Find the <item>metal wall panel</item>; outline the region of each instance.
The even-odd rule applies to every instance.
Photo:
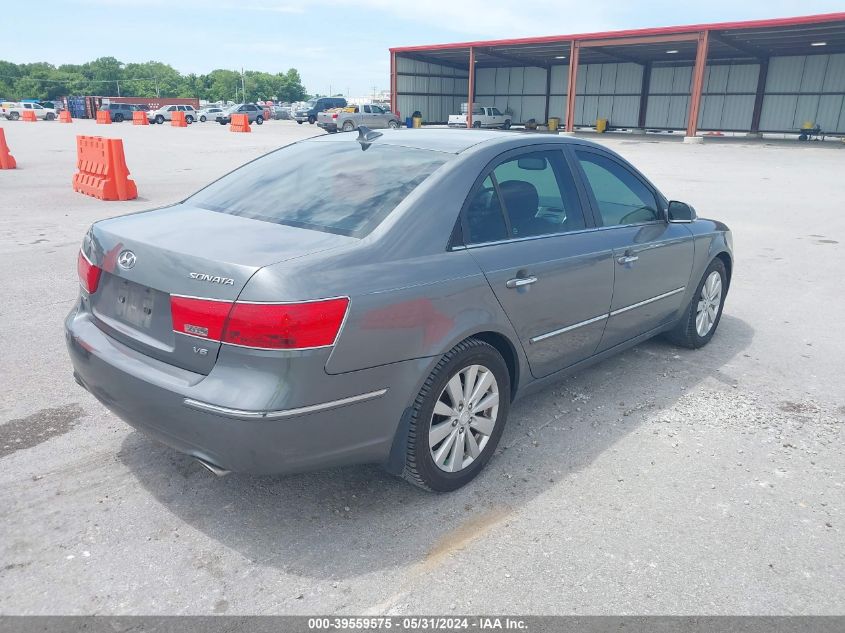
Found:
[[[553,95],[563,95],[567,94],[568,78],[569,66],[566,65],[551,66],[551,74],[550,93]]]
[[[700,116],[699,114],[698,128],[706,130],[716,130],[721,129],[721,122],[725,99],[723,94],[703,95]],[[727,79],[727,75],[725,72],[725,86]]]
[[[657,95],[659,96],[649,96],[647,100],[647,106],[645,124],[647,128],[664,128],[668,127],[669,113],[670,96]]]
[[[450,67],[397,56],[396,60],[397,80],[397,107],[402,117],[409,116],[418,109],[423,115],[424,121],[431,123],[444,123],[450,113],[460,112],[460,103],[467,101],[468,85],[468,72]]]
[[[726,89],[726,93],[745,93],[754,94],[756,91],[759,75],[760,68],[759,64],[740,64],[728,66],[729,70],[728,82]]]
[[[788,94],[786,95],[766,95],[763,101],[761,113],[760,129],[770,131],[782,131],[793,130],[793,124],[795,115],[795,111],[798,97],[797,94]]]
[[[815,120],[823,130],[838,131],[845,130],[845,125],[839,126],[840,117],[845,117],[845,109],[843,109],[843,100],[845,100],[845,95],[822,95],[819,101],[817,114]]]
[[[805,61],[800,86],[800,92],[816,92],[821,91],[828,62],[828,55],[819,55],[817,56],[808,56]]]
[[[766,85],[765,89],[766,93],[773,93],[796,92],[800,91],[805,57],[775,57],[770,59]]]
[[[567,99],[565,95],[554,95],[550,97],[549,104],[549,117],[556,117],[560,118],[562,122],[566,120],[567,103]]]
[[[523,93],[528,94],[538,94],[545,95],[546,89],[547,72],[545,68],[531,67],[526,67],[524,73]]]
[[[828,63],[827,70],[822,90],[825,92],[836,92],[845,93],[845,53],[841,54],[830,55]]]
[[[482,68],[476,70],[475,85],[476,94],[495,94],[496,90],[496,78],[497,68]]]
[[[623,63],[617,65],[615,91],[618,94],[639,94],[642,87],[643,66],[633,63]]]

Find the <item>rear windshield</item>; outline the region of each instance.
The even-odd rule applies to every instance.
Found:
[[[278,150],[247,164],[210,185],[187,200],[188,204],[215,211],[280,224],[323,231],[353,237],[363,237],[372,231],[421,183],[433,172],[451,158],[450,154],[439,152],[373,143],[364,151],[358,142],[302,142]]]

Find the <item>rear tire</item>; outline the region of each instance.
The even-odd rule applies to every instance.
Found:
[[[194,122],[194,117],[192,116],[186,116],[186,123],[190,125],[191,124]]]
[[[480,129],[481,127],[481,122],[479,121],[474,121],[472,127],[475,129]]]
[[[303,123],[303,121],[297,120],[297,122],[296,120],[297,124],[302,125]]]
[[[511,127],[511,122],[510,120],[506,120],[502,126],[504,130],[509,130]]]
[[[722,260],[717,257],[710,264],[704,273],[689,304],[684,311],[683,315],[673,329],[666,334],[666,338],[676,345],[692,349],[696,349],[704,346],[711,340],[719,324],[728,288],[728,282],[725,266]],[[718,298],[713,292],[718,287]]]
[[[54,120],[55,119],[55,115],[52,113],[46,113],[45,116],[45,120],[50,121]]]
[[[8,115],[9,120],[16,121],[20,119],[20,114],[17,112],[12,112]]]
[[[342,126],[342,131],[345,132],[349,132],[353,131],[355,127],[353,123],[350,121],[345,121]]]
[[[470,338],[457,345],[442,358],[423,385],[412,406],[406,449],[406,462],[402,476],[411,483],[426,490],[446,492],[462,487],[479,474],[495,451],[508,417],[511,391],[509,372],[503,358],[494,347],[478,339]],[[469,395],[470,399],[464,405],[465,383],[471,380],[482,392]],[[455,405],[449,385],[457,377],[459,387],[456,391],[461,395],[459,405]],[[451,471],[450,463],[454,463],[458,453],[451,455],[450,445],[460,449],[459,469]],[[483,410],[473,410],[470,406],[486,402],[494,402]],[[444,450],[445,459],[439,466],[434,455]],[[484,370],[490,373],[488,386],[481,385]],[[457,412],[459,406],[464,417],[451,416],[450,409]],[[432,439],[432,430],[436,433],[441,429],[446,429]],[[473,456],[471,446],[480,451]],[[473,402],[472,397],[478,397],[479,401]],[[489,432],[481,434],[481,428]],[[448,399],[452,405],[444,404]],[[441,437],[448,430],[448,435]]]
[[[165,119],[164,119],[163,115],[157,115],[155,118],[155,122],[160,125],[163,124]]]
[[[310,116],[308,118],[308,123],[313,125],[314,124],[316,123],[316,117]]]
[[[205,115],[201,115],[199,118],[199,121],[204,123],[205,121],[206,123],[207,119]]]

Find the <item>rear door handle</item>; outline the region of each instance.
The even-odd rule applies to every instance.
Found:
[[[520,277],[508,280],[506,283],[506,287],[511,289],[529,285],[536,283],[539,278],[531,276],[529,277]]]
[[[617,258],[617,264],[624,265],[635,262],[640,258],[635,255],[625,255]]]

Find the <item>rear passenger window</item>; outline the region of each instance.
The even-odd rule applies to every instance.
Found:
[[[640,179],[616,161],[599,154],[586,151],[576,150],[576,154],[598,206],[603,225],[609,226],[633,224],[656,221],[659,217],[657,202],[653,193]]]
[[[586,228],[585,222],[571,173],[565,164],[562,153],[558,151],[529,152],[501,164],[494,169],[494,174],[510,226],[511,238],[567,232]]]
[[[492,177],[488,176],[471,195],[466,212],[466,221],[468,232],[466,241],[471,244],[475,244],[502,240],[507,238],[507,230],[501,205]]]

